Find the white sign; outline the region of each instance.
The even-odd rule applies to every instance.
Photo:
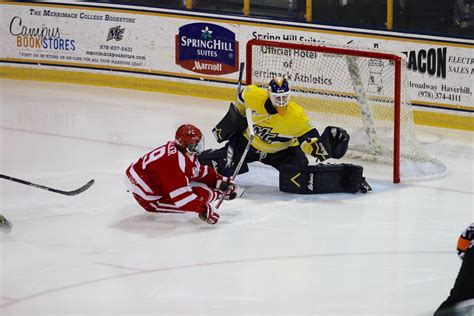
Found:
[[[473,85],[474,63],[472,43],[458,43],[384,36],[372,36],[292,26],[281,26],[253,23],[248,20],[225,20],[197,15],[185,16],[170,12],[144,12],[136,13],[132,11],[61,5],[28,3],[4,4],[0,5],[2,12],[2,22],[0,62],[32,63],[128,72],[134,75],[163,75],[179,78],[203,78],[213,80],[205,84],[213,85],[215,81],[228,82],[237,78],[238,63],[245,60],[245,44],[252,38],[314,44],[331,44],[378,49],[405,54],[409,75],[410,93],[414,104],[431,105],[453,111],[462,110],[469,112],[474,109]],[[328,81],[330,77],[319,74],[311,74],[315,76],[307,80]]]

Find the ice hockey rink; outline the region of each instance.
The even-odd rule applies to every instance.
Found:
[[[367,194],[338,194],[303,196],[279,192],[277,171],[262,165],[252,163],[250,173],[239,176],[236,182],[247,190],[239,200],[225,201],[220,209],[221,221],[215,226],[204,223],[194,214],[146,214],[125,190],[123,183],[124,169],[141,155],[173,138],[176,128],[184,122],[198,125],[205,134],[207,149],[218,146],[210,131],[226,111],[229,105],[226,101],[99,87],[2,79],[0,106],[1,128],[0,173],[64,190],[76,189],[91,179],[97,181],[90,189],[76,196],[65,196],[1,179],[1,212],[13,223],[11,234],[0,234],[0,315],[159,315],[182,314],[197,315],[280,314],[335,315],[431,315],[448,295],[461,264],[455,251],[458,235],[474,220],[473,133],[428,127],[417,127],[417,133],[427,152],[447,164],[448,174],[443,179],[395,184],[391,183],[391,168],[359,161],[374,191]]]

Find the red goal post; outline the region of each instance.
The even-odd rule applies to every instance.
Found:
[[[401,56],[397,54],[360,49],[252,39],[246,45],[246,85],[255,84],[263,87],[271,80],[271,76],[276,75],[286,77],[292,89],[292,98],[304,108],[313,123],[319,130],[324,129],[324,125],[335,125],[347,129],[351,137],[351,143],[355,142],[354,147],[363,148],[365,143],[376,143],[381,149],[364,148],[362,156],[385,156],[393,166],[393,183],[399,183],[401,158],[423,163],[434,160],[425,154],[416,138],[411,110],[411,103],[408,92],[408,87],[403,86],[402,70],[405,65]],[[359,108],[346,116],[344,107],[348,102]],[[401,137],[411,138],[400,153]],[[332,113],[330,119],[322,116],[321,107]],[[352,137],[362,130],[360,144]],[[432,167],[423,167],[423,173],[432,173]],[[342,123],[338,117],[353,117]],[[373,89],[373,80],[378,81],[379,86]],[[401,134],[401,127],[408,129]],[[403,127],[401,123],[401,112],[403,116]],[[407,90],[402,97],[403,89]]]

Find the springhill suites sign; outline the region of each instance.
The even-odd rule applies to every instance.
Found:
[[[176,63],[184,68],[197,73],[212,75],[220,75],[232,73],[238,71],[238,43],[235,39],[235,33],[225,28],[215,24],[207,23],[191,23],[183,26],[179,28],[179,32],[176,36]]]

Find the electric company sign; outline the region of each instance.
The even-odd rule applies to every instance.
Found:
[[[212,75],[220,75],[232,73],[238,71],[238,43],[235,39],[235,33],[221,26],[209,23],[191,23],[183,26],[179,28],[179,32],[176,36],[176,64],[188,70],[198,73]]]

